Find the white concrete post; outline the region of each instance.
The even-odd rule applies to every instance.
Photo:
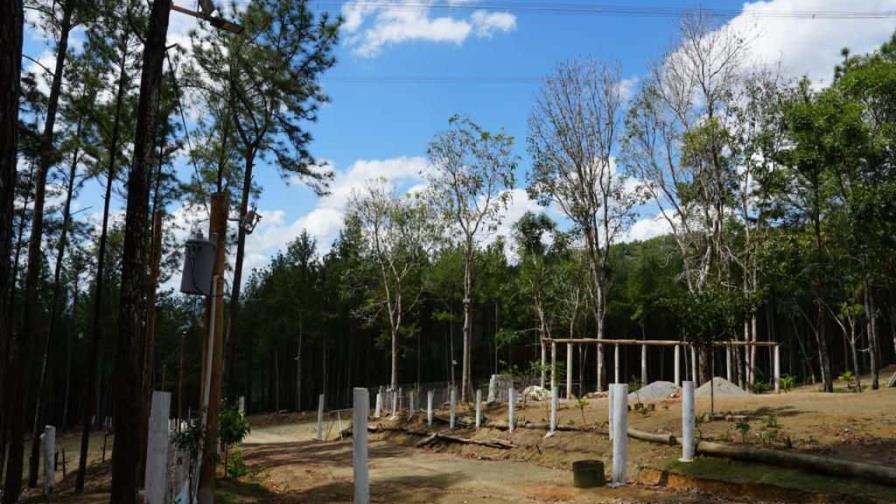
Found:
[[[648,383],[647,355],[647,345],[641,345],[641,380],[642,386],[646,386]]]
[[[557,352],[556,343],[551,342],[551,381],[550,385],[552,389],[557,386],[556,367],[556,354]]]
[[[775,394],[780,393],[780,346],[775,344],[774,349],[774,380]]]
[[[569,400],[572,398],[572,387],[573,365],[573,347],[572,343],[567,343],[567,353],[566,376],[566,399]]]
[[[613,438],[613,410],[614,406],[613,402],[614,388],[612,385],[608,388],[607,396],[608,402],[608,437],[611,441]]]
[[[604,383],[604,369],[605,365],[604,360],[604,349],[602,344],[597,344],[596,355],[597,365],[596,363],[597,371],[597,380],[596,378],[597,390],[598,392],[603,391]]]
[[[409,410],[408,414],[409,418],[413,416],[415,412],[416,407],[415,400],[415,392],[416,391],[413,390],[409,391],[409,405],[408,410]]]
[[[382,413],[383,399],[381,390],[380,392],[377,392],[376,399],[375,407],[374,418],[380,418]]]
[[[612,472],[612,481],[614,485],[624,485],[626,482],[626,468],[628,437],[627,438],[628,388],[628,384],[614,384],[613,403],[613,423],[611,427],[613,431],[613,449]]]
[[[695,406],[694,399],[695,381],[684,381],[682,385],[682,457],[680,461],[685,462],[689,462],[693,460],[696,445],[695,440],[695,432],[696,428],[695,419]]]
[[[145,469],[145,504],[165,504],[168,481],[169,435],[170,426],[169,422],[171,393],[162,391],[153,391],[148,428],[147,447]]]
[[[558,396],[559,395],[558,390],[556,387],[551,390],[551,398],[550,421],[550,433],[554,433],[556,429],[557,423]]]
[[[369,492],[368,467],[368,440],[367,423],[369,408],[369,394],[367,388],[353,388],[353,395],[352,443],[353,451],[353,481],[354,485],[353,498],[353,504],[368,504],[370,499]]]
[[[456,389],[452,387],[449,394],[450,396],[450,406],[449,427],[452,431],[455,427],[456,403]]]
[[[732,363],[731,346],[726,344],[726,378],[728,381],[732,381]]]
[[[508,430],[511,434],[514,430],[515,403],[514,391],[513,387],[508,388]]]
[[[434,390],[428,390],[427,395],[427,422],[428,426],[432,426],[433,412],[433,402]]]
[[[56,430],[54,426],[50,425],[46,425],[42,436],[43,440],[44,470],[44,493],[48,496],[52,495],[55,482],[55,434]]]
[[[691,380],[697,383],[698,381],[698,368],[697,364],[696,349],[692,344],[690,347],[691,359]]]
[[[542,340],[541,345],[540,351],[541,350],[540,354],[541,360],[540,359],[541,364],[540,377],[540,387],[545,389],[546,381],[546,346]]]
[[[481,389],[477,389],[475,396],[475,428],[479,429],[481,425]]]
[[[619,344],[614,345],[614,383],[620,383],[620,367]]]
[[[246,416],[245,400],[245,396],[239,396],[238,404],[239,406],[239,411],[242,416]]]
[[[680,370],[680,349],[679,345],[674,345],[674,384],[679,387],[681,383]]]
[[[323,439],[323,426],[324,404],[324,394],[319,394],[319,399],[317,421],[316,436],[317,440],[322,441]]]

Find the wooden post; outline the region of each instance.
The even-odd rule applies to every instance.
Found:
[[[433,402],[434,390],[427,390],[427,425],[431,427],[432,426],[433,412]]]
[[[642,386],[646,386],[648,383],[647,355],[647,345],[641,345],[641,380]]]
[[[680,349],[679,345],[674,345],[674,384],[679,387],[681,383],[680,368]]]
[[[150,413],[148,424],[147,447],[145,470],[145,504],[165,504],[168,481],[169,441],[169,423],[171,394],[163,391],[153,391]]]
[[[323,422],[325,394],[319,394],[318,409],[317,419],[316,436],[317,440],[323,441],[323,432],[322,428]]]
[[[514,430],[515,404],[514,392],[514,388],[510,387],[508,390],[508,430],[511,434]]]
[[[573,365],[573,347],[572,343],[567,343],[567,350],[566,381],[566,399],[569,400],[572,398],[572,387]]]
[[[691,462],[694,456],[696,444],[695,435],[695,405],[694,403],[695,381],[685,381],[682,385],[682,452],[681,462]]]
[[[200,504],[214,503],[215,473],[217,457],[219,417],[223,352],[224,307],[223,302],[224,280],[225,242],[227,231],[227,222],[228,206],[226,193],[220,192],[212,195],[211,204],[209,236],[216,242],[216,257],[213,269],[213,282],[212,295],[207,304],[206,315],[206,326],[208,330],[208,340],[203,349],[203,379],[204,385],[200,404],[205,407],[201,413],[206,433],[202,453],[197,496]]]
[[[775,394],[780,393],[780,346],[776,345],[774,348],[773,361],[774,359],[773,367],[774,365],[774,380]]]
[[[55,434],[56,430],[54,426],[50,425],[45,425],[43,436],[44,468],[44,492],[47,497],[52,495],[55,482]]]
[[[368,504],[370,499],[369,492],[368,467],[368,432],[369,394],[366,388],[355,387],[353,391],[352,446],[353,450],[353,504]]]
[[[450,398],[449,425],[449,429],[453,430],[455,427],[456,405],[456,389],[451,386],[449,394]]]
[[[619,486],[626,484],[626,466],[628,437],[627,433],[628,393],[628,384],[613,384],[613,420],[611,427],[613,434],[612,480],[614,485]]]

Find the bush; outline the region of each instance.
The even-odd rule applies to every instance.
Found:
[[[781,389],[786,393],[792,390],[796,384],[796,377],[789,375],[782,375],[779,381]]]
[[[225,471],[229,471],[230,466],[229,455],[229,448],[234,445],[242,441],[250,431],[250,426],[248,421],[235,404],[231,402],[226,402],[222,406],[219,416],[219,433],[221,446],[223,446]]]
[[[249,469],[243,461],[241,451],[235,450],[229,457],[225,469],[227,477],[233,479],[237,479],[249,473]]]

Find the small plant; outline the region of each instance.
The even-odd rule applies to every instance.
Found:
[[[632,376],[629,383],[629,392],[634,392],[640,389],[643,385],[640,379],[634,376]]]
[[[248,421],[235,404],[231,402],[225,402],[219,415],[219,424],[220,440],[224,455],[224,465],[226,470],[229,466],[229,448],[234,445],[242,441],[250,431],[250,426]]]
[[[790,392],[796,384],[796,377],[789,375],[784,375],[780,377],[779,382],[781,389],[786,393]]]
[[[769,383],[761,381],[756,381],[752,387],[753,393],[760,394],[770,391],[772,387]]]
[[[707,413],[703,413],[695,417],[695,431],[696,429],[698,440],[703,438],[702,426],[707,422],[709,417]]]
[[[746,439],[747,435],[751,428],[749,424],[745,421],[738,421],[735,425],[736,430],[738,430],[741,436],[741,442],[746,444]]]
[[[242,454],[240,450],[235,450],[230,456],[226,464],[225,471],[227,476],[232,479],[237,479],[249,473],[249,469],[245,464],[242,458]]]
[[[726,430],[726,431],[722,433],[719,437],[719,441],[730,443],[732,440],[732,436],[730,431]]]
[[[586,421],[584,412],[585,408],[589,405],[589,402],[584,398],[578,398],[577,401],[577,405],[580,411],[582,419],[582,426],[586,425]]]
[[[766,419],[766,428],[769,429],[778,429],[780,428],[780,424],[777,417],[774,415],[768,415]]]
[[[774,440],[777,438],[777,431],[771,431],[763,429],[757,434],[760,444],[765,447],[768,447],[772,445]]]

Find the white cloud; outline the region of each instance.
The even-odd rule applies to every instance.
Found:
[[[516,26],[516,18],[512,13],[481,10],[476,10],[468,18],[448,16],[433,16],[431,12],[432,0],[408,0],[381,2],[352,0],[342,6],[342,14],[345,20],[343,30],[348,34],[347,42],[355,54],[364,57],[373,57],[379,54],[384,47],[412,41],[424,41],[459,45],[472,35],[479,38],[491,38],[495,33],[512,31]],[[449,5],[456,6],[471,4],[474,0],[450,0]]]
[[[634,222],[620,238],[618,241],[622,243],[636,241],[643,241],[671,233],[671,227],[665,217],[661,214],[657,214],[653,216],[644,216]]]
[[[790,17],[773,17],[767,13],[812,12],[893,11],[896,7],[896,0],[866,0],[859,2],[852,0],[771,0],[745,3],[742,13],[728,23],[731,28],[749,38],[754,64],[780,64],[785,75],[796,77],[808,76],[816,85],[822,85],[830,82],[834,66],[843,61],[839,51],[847,46],[853,54],[866,53],[877,48],[892,35],[894,28],[893,19],[853,19]]]

